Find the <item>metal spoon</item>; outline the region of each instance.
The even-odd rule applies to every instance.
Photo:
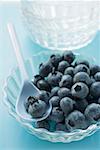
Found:
[[[7,26],[9,34],[14,50],[17,60],[18,64],[21,74],[22,78],[23,78],[23,82],[20,94],[19,94],[16,104],[16,111],[19,116],[23,119],[29,121],[33,121],[33,122],[37,121],[41,121],[45,119],[49,116],[50,113],[52,108],[52,104],[49,102],[47,106],[47,108],[44,115],[42,116],[44,117],[36,118],[32,118],[32,116],[26,112],[25,105],[24,107],[25,101],[26,99],[31,96],[36,97],[40,92],[38,88],[31,82],[29,78],[27,72],[25,68],[24,60],[21,53],[20,49],[20,45],[17,38],[16,32],[13,25],[11,24],[13,23],[9,23]]]

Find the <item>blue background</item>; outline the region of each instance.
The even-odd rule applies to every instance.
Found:
[[[86,150],[100,150],[100,131],[96,132],[95,134],[90,137],[88,137],[83,140],[77,142],[73,142],[69,144],[57,143],[52,143],[38,139],[37,137],[31,135],[25,131],[18,122],[9,115],[6,109],[2,103],[3,95],[2,96],[2,91],[4,84],[4,82],[8,75],[10,71],[16,64],[16,60],[13,51],[12,46],[10,42],[6,27],[7,21],[11,21],[15,24],[19,40],[21,41],[22,51],[25,59],[33,55],[41,50],[46,50],[34,44],[33,43],[29,38],[23,27],[20,16],[19,4],[17,3],[1,3],[0,8],[0,150],[36,150],[34,149],[41,150],[81,150],[85,149]],[[87,54],[87,55],[95,57],[98,63],[100,64],[100,33],[99,31],[96,37],[93,42],[86,47],[76,51],[78,51],[78,52]]]

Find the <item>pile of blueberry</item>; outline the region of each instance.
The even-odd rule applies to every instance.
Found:
[[[76,129],[85,129],[92,124],[97,123],[100,119],[100,66],[91,64],[86,60],[76,60],[76,58],[75,54],[70,51],[66,51],[62,54],[54,54],[50,56],[49,60],[45,63],[41,63],[39,67],[39,74],[35,76],[34,77],[34,83],[38,88],[41,92],[39,96],[37,98],[31,97],[28,98],[27,102],[25,102],[26,111],[30,114],[33,118],[42,117],[45,112],[46,108],[46,105],[51,101],[53,107],[51,113],[48,117],[48,118],[42,121],[38,122],[36,122],[36,127],[39,128],[44,128],[50,131],[63,131],[70,132]]]

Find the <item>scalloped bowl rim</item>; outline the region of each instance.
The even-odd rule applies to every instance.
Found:
[[[17,72],[15,71],[20,67],[16,66],[15,68],[11,69],[10,70],[8,74],[8,76],[6,80],[5,81],[3,89],[3,95],[4,95],[3,99],[3,103],[6,107],[6,108],[9,113],[10,114],[19,122],[25,127],[28,127],[33,129],[31,130],[35,129],[33,130],[38,133],[39,132],[43,132],[49,135],[55,135],[53,136],[57,135],[56,136],[60,134],[60,136],[66,136],[64,135],[71,136],[77,133],[77,134],[79,133],[83,134],[81,133],[87,133],[85,132],[90,131],[90,133],[92,128],[94,133],[95,132],[100,129],[100,122],[98,122],[95,124],[90,125],[88,128],[83,130],[84,129],[78,129],[74,130],[71,132],[57,131],[51,132],[43,128],[36,128],[32,126],[32,125],[27,122],[23,122],[26,120],[22,120],[16,113],[16,117],[14,114],[14,112],[12,112],[10,102],[9,105],[6,99],[8,99],[6,92],[6,90],[5,90],[7,86],[9,78],[10,77],[11,77],[13,72]],[[39,52],[39,53],[34,55],[30,58],[29,58],[26,60],[24,61],[26,62],[31,60],[32,58],[42,54],[43,53],[48,53],[45,51],[41,51],[43,52]],[[74,54],[78,55],[85,56],[85,55],[77,53]],[[91,58],[94,60],[95,62],[95,58]],[[60,51],[57,51],[58,54]],[[87,136],[89,136],[88,134]],[[53,54],[53,51],[52,52]]]

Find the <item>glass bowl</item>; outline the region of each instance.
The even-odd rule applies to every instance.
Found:
[[[99,129],[100,129],[100,122],[99,122],[96,124],[90,126],[85,130],[81,130],[79,129],[74,131],[70,133],[65,132],[61,131],[52,132],[45,130],[47,129],[38,128],[40,129],[35,128],[34,124],[26,121],[22,119],[17,115],[15,107],[16,105],[16,101],[20,92],[21,88],[21,87],[23,80],[21,77],[21,73],[18,67],[16,67],[16,68],[12,70],[5,83],[4,90],[4,97],[3,101],[5,106],[6,106],[8,111],[22,126],[26,128],[26,130],[30,132],[32,134],[42,139],[53,142],[59,142],[68,143],[74,141],[80,140],[84,138],[85,137],[92,135],[94,133]],[[39,54],[35,55],[31,58],[26,61],[25,62],[26,69],[30,78],[30,80],[32,79],[34,75],[38,73],[38,67],[41,62],[45,62],[50,56],[53,52],[54,51],[44,51],[46,52],[37,53]],[[89,60],[91,64],[96,60],[90,58],[87,56],[76,54],[76,59],[85,59]],[[63,52],[58,51],[61,53]]]
[[[21,3],[21,14],[24,25],[29,32],[29,34],[32,40],[36,43],[44,47],[55,50],[55,49],[60,50],[64,50],[69,49],[71,50],[79,48],[84,46],[91,42],[95,35],[98,30],[99,22],[99,2],[90,0],[89,1],[83,0],[78,0],[80,1],[74,0],[26,0],[22,0]]]

